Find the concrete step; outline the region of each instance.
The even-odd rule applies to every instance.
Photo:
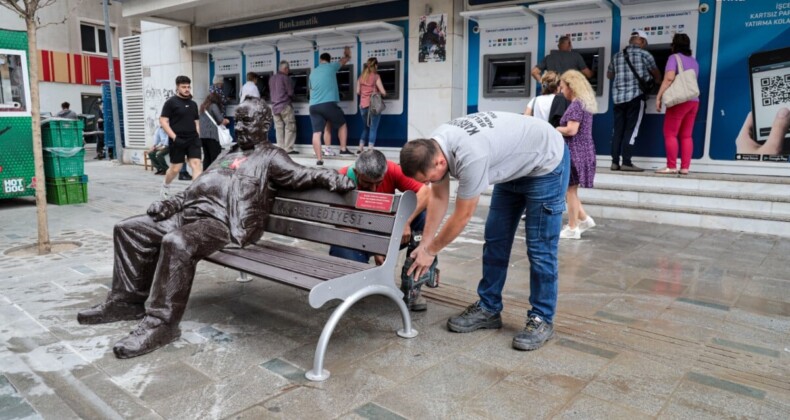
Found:
[[[603,186],[620,186],[624,189],[637,190],[644,187],[671,189],[676,191],[706,192],[702,195],[721,194],[716,196],[732,198],[742,194],[779,197],[790,203],[790,179],[781,177],[749,176],[722,174],[692,174],[684,176],[661,175],[647,172],[642,173],[614,172],[607,169],[598,168],[595,180],[597,189]]]
[[[579,195],[584,203],[595,201],[615,202],[619,205],[639,205],[650,207],[657,205],[680,208],[694,208],[713,212],[720,211],[729,211],[740,212],[754,216],[783,216],[790,217],[790,196],[779,196],[764,194],[732,193],[717,191],[665,188],[648,185],[637,186],[597,184],[594,189],[579,189]]]
[[[591,200],[583,202],[586,212],[594,217],[600,217],[613,219],[632,220],[681,226],[694,227],[790,237],[790,216],[763,216],[755,215],[749,212],[729,211],[719,211],[689,207],[664,206],[660,205],[623,205],[622,203],[603,200]]]

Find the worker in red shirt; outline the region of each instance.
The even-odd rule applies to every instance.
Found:
[[[358,190],[382,193],[393,194],[398,190],[402,192],[409,191],[415,192],[417,199],[415,211],[409,216],[402,235],[401,244],[402,248],[407,246],[411,247],[419,242],[425,221],[425,211],[431,194],[430,187],[404,175],[400,167],[397,163],[387,160],[383,153],[374,149],[370,149],[361,153],[354,164],[340,169],[339,172],[347,176],[355,182]],[[372,255],[377,266],[382,264],[385,256],[338,246],[330,246],[330,255],[359,262],[368,263]],[[427,309],[427,304],[420,294],[420,285],[410,289],[407,281],[402,279],[401,289],[405,295],[404,300],[411,311],[423,311]]]

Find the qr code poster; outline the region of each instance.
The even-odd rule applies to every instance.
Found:
[[[790,103],[790,73],[779,76],[765,77],[760,79],[762,105],[765,107]]]
[[[428,15],[420,17],[419,30],[419,63],[432,62],[444,62],[446,58],[447,13],[443,14]]]

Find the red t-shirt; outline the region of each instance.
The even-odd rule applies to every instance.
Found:
[[[416,193],[425,185],[413,179],[404,175],[400,166],[396,163],[391,161],[387,161],[387,170],[384,179],[375,192],[392,194],[395,193],[396,189],[402,192],[409,191],[413,191]],[[349,166],[339,169],[339,173],[347,176]]]

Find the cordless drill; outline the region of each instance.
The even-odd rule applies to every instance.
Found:
[[[429,269],[416,280],[413,272],[411,275],[406,274],[415,260],[410,255],[419,247],[422,237],[422,232],[413,232],[409,241],[407,249],[407,256],[404,263],[401,275],[401,289],[403,292],[408,306],[416,297],[419,292],[422,285],[424,284],[429,287],[434,288],[439,287],[440,275],[440,271],[437,267],[439,257],[435,258]]]

